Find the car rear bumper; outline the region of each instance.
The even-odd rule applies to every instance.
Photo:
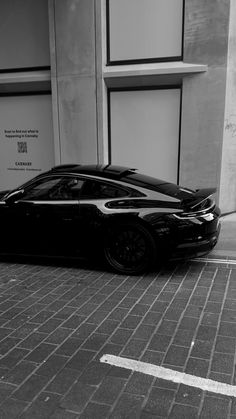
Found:
[[[171,259],[176,259],[202,256],[206,254],[212,250],[217,243],[219,236],[221,228],[221,225],[219,221],[216,231],[208,235],[204,236],[204,238],[199,240],[188,242],[178,244],[175,248],[172,254]]]

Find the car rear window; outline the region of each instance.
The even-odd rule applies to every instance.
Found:
[[[125,189],[118,187],[115,185],[95,180],[86,180],[85,184],[82,190],[81,197],[81,199],[98,199],[115,198],[124,197],[129,195],[129,192]]]

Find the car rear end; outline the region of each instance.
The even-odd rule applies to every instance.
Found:
[[[216,245],[220,231],[220,211],[215,202],[214,196],[216,188],[209,188],[194,190],[183,188],[178,185],[135,173],[126,176],[126,180],[134,184],[139,187],[143,187],[149,190],[157,192],[166,197],[168,204],[168,210],[164,217],[166,228],[166,243],[168,248],[171,249],[174,257],[190,257],[203,255],[209,252]],[[175,199],[172,203],[168,199]]]
[[[174,255],[176,257],[181,257],[185,256],[194,257],[202,256],[212,250],[217,243],[220,232],[221,225],[220,222],[220,210],[216,205],[212,196],[208,196],[193,208],[189,207],[181,213],[176,214],[172,214],[175,234],[175,241],[176,245]]]

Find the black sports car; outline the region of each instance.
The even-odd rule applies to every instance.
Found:
[[[125,274],[138,274],[148,270],[154,262],[160,261],[165,257],[181,257],[198,256],[211,250],[217,242],[220,229],[219,217],[221,213],[211,196],[217,191],[212,188],[193,191],[168,182],[140,174],[134,169],[110,165],[83,165],[69,164],[54,167],[49,171],[38,176],[13,191],[1,191],[0,197],[1,242],[0,254],[29,254],[78,257],[92,254],[104,258],[110,267],[116,271]]]

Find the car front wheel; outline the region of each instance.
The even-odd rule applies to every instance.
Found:
[[[156,254],[156,246],[153,238],[149,231],[143,226],[137,223],[122,223],[110,229],[108,234],[106,236],[104,250],[105,258],[112,269],[119,273],[131,275],[137,275],[147,271],[150,269],[154,261]]]

